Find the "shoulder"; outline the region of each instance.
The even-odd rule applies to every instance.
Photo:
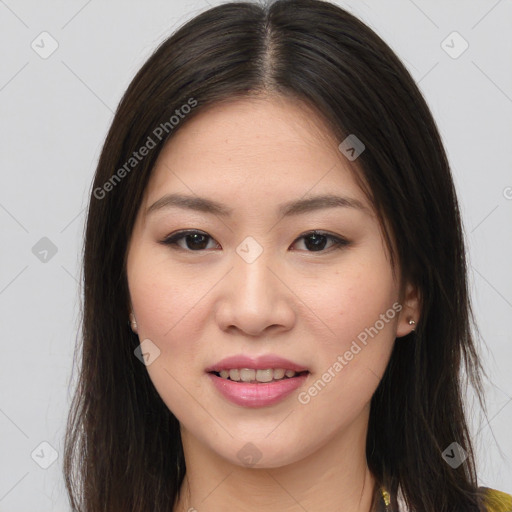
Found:
[[[484,487],[479,487],[480,491],[483,493],[484,499],[485,504],[488,512],[512,512],[512,495],[496,490],[489,488]]]

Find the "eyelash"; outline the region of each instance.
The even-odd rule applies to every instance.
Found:
[[[203,235],[208,239],[215,240],[205,232],[195,230],[183,230],[170,235],[160,242],[162,244],[170,247],[174,250],[181,250],[187,252],[196,252],[200,253],[207,249],[194,250],[181,248],[177,243],[180,240],[185,238],[186,236],[196,234]],[[322,253],[331,252],[331,250],[338,250],[350,245],[349,241],[341,237],[332,235],[322,231],[314,230],[305,233],[298,237],[293,243],[294,244],[301,239],[314,235],[325,237],[335,243],[328,249],[323,249],[319,251],[307,251],[305,252],[313,253],[317,252]]]

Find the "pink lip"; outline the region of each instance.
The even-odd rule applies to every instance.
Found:
[[[283,399],[303,384],[309,374],[305,374],[294,377],[268,383],[253,383],[237,382],[222,378],[210,372],[208,376],[216,388],[225,398],[239,406],[250,407],[254,408],[268,406],[275,404]]]
[[[251,358],[243,355],[239,355],[228,357],[207,368],[206,367],[206,372],[219,372],[223,370],[247,368],[252,369],[272,369],[281,368],[286,370],[289,369],[298,372],[307,371],[307,368],[273,354],[269,354],[255,358]]]
[[[228,357],[207,368],[208,376],[218,391],[227,399],[237,405],[248,407],[262,407],[271,405],[279,402],[303,384],[309,373],[268,383],[250,383],[233,381],[219,377],[211,372],[218,372],[225,370],[246,368],[258,370],[281,368],[287,370],[292,370],[298,373],[308,371],[305,367],[273,354],[268,354],[256,358],[240,355]]]

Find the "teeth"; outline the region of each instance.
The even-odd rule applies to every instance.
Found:
[[[281,368],[277,369],[257,369],[259,370],[244,368],[236,369],[223,370],[219,372],[221,378],[228,379],[228,378],[233,381],[252,382],[257,382],[266,383],[275,380],[282,380],[285,376],[289,378],[293,377],[298,373],[292,370],[286,370]]]
[[[255,380],[256,372],[254,369],[249,369],[245,368],[240,370],[240,380],[244,382],[250,382],[254,380]],[[231,375],[231,369],[230,371],[230,377]],[[239,370],[234,370],[237,371]]]
[[[258,369],[256,372],[256,380],[259,382],[269,382],[273,380],[274,373],[273,369],[269,369],[263,370]]]
[[[229,370],[229,375],[230,379],[235,381],[239,381],[241,377],[238,369],[231,369],[233,370]]]
[[[285,375],[285,370],[283,369],[274,369],[274,373],[273,378],[277,380],[282,379]]]

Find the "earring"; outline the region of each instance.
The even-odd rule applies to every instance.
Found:
[[[134,333],[137,333],[137,323],[136,321],[133,313],[130,313],[130,322],[131,328]]]
[[[415,325],[416,323],[413,319],[409,319],[408,324],[411,325]],[[415,331],[415,328],[413,328],[412,331]]]

